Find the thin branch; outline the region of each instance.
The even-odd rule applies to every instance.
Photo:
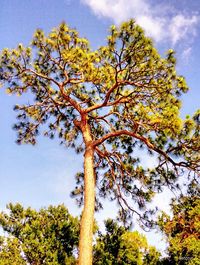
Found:
[[[24,72],[30,72],[36,76],[52,82],[58,86],[59,88],[60,85],[56,80],[52,78],[42,74],[38,73],[31,69],[25,69],[21,72],[23,73]]]
[[[105,106],[109,106],[107,104],[110,98],[112,92],[118,87],[118,83],[117,83],[111,87],[108,91],[105,97],[105,101],[104,99],[103,103],[99,104],[97,104],[86,109],[85,112],[88,113],[92,111],[100,108]]]

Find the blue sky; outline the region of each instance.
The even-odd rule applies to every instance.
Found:
[[[167,49],[172,48],[176,50],[178,59],[177,68],[179,73],[185,76],[190,89],[189,93],[183,97],[183,106],[182,115],[191,114],[199,107],[200,61],[200,4],[199,0],[188,1],[184,0],[149,1],[145,0],[58,0],[28,0],[1,0],[0,17],[0,50],[6,47],[14,48],[19,42],[28,45],[36,28],[42,28],[46,33],[63,21],[79,31],[81,35],[89,39],[91,45],[94,49],[101,45],[105,44],[109,26],[114,23],[118,24],[122,21],[132,17],[146,30],[146,34],[153,38],[156,46],[163,55]],[[10,202],[19,202],[26,206],[31,206],[37,208],[51,204],[65,203],[73,214],[79,214],[74,202],[69,195],[74,186],[74,175],[82,166],[82,158],[74,154],[72,150],[66,150],[55,141],[44,138],[39,138],[38,143],[35,147],[29,146],[19,146],[15,144],[15,133],[12,129],[15,119],[15,113],[12,105],[28,100],[6,95],[4,89],[0,89],[0,111],[1,115],[0,122],[0,149],[1,153],[0,168],[0,209],[5,209],[6,204]],[[108,205],[105,211],[100,213],[101,218],[113,217],[114,213]],[[162,200],[158,204],[162,206]]]

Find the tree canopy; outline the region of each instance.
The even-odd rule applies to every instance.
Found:
[[[149,246],[147,242],[146,237],[140,234],[139,232],[135,231],[132,232],[122,226],[119,226],[117,223],[110,219],[105,222],[106,234],[102,234],[100,231],[97,238],[97,242],[94,248],[94,264],[97,265],[105,264],[106,265],[121,265],[125,264],[140,265],[154,265],[159,264],[160,258],[160,254],[155,247]]]
[[[64,205],[50,206],[47,209],[43,208],[38,211],[31,209],[30,207],[26,209],[19,204],[9,204],[7,208],[10,211],[6,213],[4,212],[0,213],[0,224],[4,231],[8,233],[9,237],[7,238],[2,238],[0,249],[0,264],[4,265],[9,264],[14,264],[18,265],[27,264],[50,264],[55,265],[57,264],[62,265],[71,264],[69,265],[75,264],[74,251],[77,249],[79,233],[79,223],[78,219],[71,216]]]
[[[200,264],[200,243],[199,239],[200,231],[200,200],[199,196],[181,196],[178,200],[174,200],[171,205],[173,217],[163,214],[159,221],[160,227],[163,232],[164,233],[169,244],[167,251],[169,256],[168,260],[173,264],[186,264],[191,265]]]

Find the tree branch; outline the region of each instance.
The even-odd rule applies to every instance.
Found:
[[[36,76],[52,82],[58,86],[58,88],[60,84],[54,79],[45,75],[38,73],[31,69],[25,69],[21,72],[23,73],[24,72],[30,72]]]
[[[83,111],[79,104],[74,100],[65,92],[64,87],[63,85],[59,85],[60,91],[65,100],[67,100],[80,114],[84,112]]]
[[[130,136],[139,140],[146,144],[146,145],[149,149],[153,150],[164,157],[167,160],[174,166],[181,166],[187,168],[189,168],[189,165],[185,162],[175,162],[167,153],[153,145],[146,137],[136,134],[138,133],[131,132],[127,130],[121,130],[117,131],[114,131],[105,135],[99,139],[94,141],[93,144],[94,148],[98,146],[107,140],[114,137],[125,135]]]

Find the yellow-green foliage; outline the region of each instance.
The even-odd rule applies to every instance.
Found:
[[[172,260],[178,264],[181,262],[184,264],[194,265],[195,264],[200,264],[200,243],[199,239],[200,231],[200,200],[198,196],[190,196],[186,197],[181,197],[178,202],[174,201],[172,205],[173,214],[172,218],[163,214],[162,218],[160,220],[160,226],[163,232],[166,234],[167,240],[169,242],[168,253]]]

